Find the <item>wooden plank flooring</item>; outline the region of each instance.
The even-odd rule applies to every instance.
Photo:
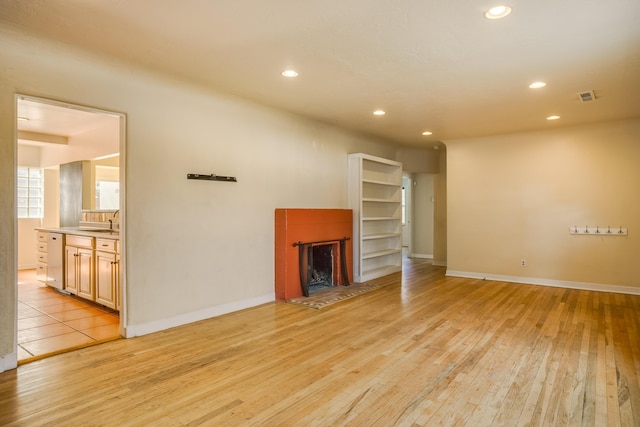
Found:
[[[403,274],[384,277],[393,284],[319,310],[283,303],[272,303],[135,339],[114,341],[23,365],[16,370],[0,374],[0,425],[229,426],[461,426],[640,426],[640,297],[635,296],[445,277],[444,270],[423,260],[406,260]]]

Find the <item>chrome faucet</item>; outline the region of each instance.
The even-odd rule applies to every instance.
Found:
[[[108,220],[110,224],[109,230],[113,230],[113,219],[114,221],[119,212],[119,209],[115,211],[112,216],[112,217],[113,218]]]

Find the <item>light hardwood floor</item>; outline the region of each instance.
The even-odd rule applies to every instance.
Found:
[[[260,426],[424,426],[447,425],[492,426],[544,425],[640,426],[640,297],[634,296],[444,277],[444,269],[422,261],[405,261],[404,273],[384,278],[390,285],[319,310],[283,303],[272,303],[135,339],[119,340],[33,362],[0,375],[0,425],[47,425]]]

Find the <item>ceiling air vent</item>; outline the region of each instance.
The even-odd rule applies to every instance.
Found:
[[[587,91],[578,93],[579,99],[583,102],[590,102],[595,100],[596,98],[595,94],[593,90],[589,91]]]

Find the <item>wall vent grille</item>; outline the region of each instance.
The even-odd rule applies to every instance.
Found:
[[[595,94],[593,90],[589,91],[587,91],[578,93],[578,96],[581,102],[590,102],[596,100],[596,98]]]

